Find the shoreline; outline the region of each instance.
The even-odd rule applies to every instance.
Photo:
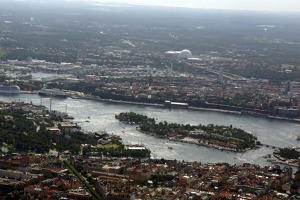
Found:
[[[224,151],[239,153],[247,152],[249,150],[253,150],[259,148],[259,146],[256,146],[256,147],[252,149],[248,148],[247,149],[239,150],[231,148],[220,146],[219,146],[215,144],[209,144],[192,141],[193,140],[196,140],[198,140],[197,139],[189,137],[186,137],[182,139],[171,138],[167,137],[160,137],[156,134],[155,133],[147,132],[140,131],[138,127],[136,129],[140,132],[144,134],[149,135],[158,139],[161,139],[176,142],[191,144],[199,146],[203,146],[208,148],[212,148],[217,150]],[[192,140],[188,140],[189,138],[192,139]]]
[[[71,96],[73,95],[69,96],[70,98],[75,99],[81,99],[97,101],[105,102],[110,103],[126,104],[129,105],[137,105],[148,106],[155,107],[164,108],[164,105],[162,104],[155,104],[147,103],[137,102],[125,101],[109,99],[103,99],[99,97],[93,96]]]
[[[165,141],[167,144],[167,141],[178,143],[178,144],[188,146],[193,146],[196,148],[202,148],[200,147],[209,149],[207,150],[209,151],[213,150],[213,151],[227,154],[228,153],[235,155],[239,155],[240,152],[238,152],[230,150],[222,149],[218,149],[218,147],[208,146],[203,144],[199,144],[187,141],[175,140],[170,140],[167,138],[161,138],[155,137],[153,134],[153,138],[161,139]],[[116,100],[104,99],[103,99],[92,97],[79,96],[73,97],[73,95],[68,97],[68,99],[72,101],[72,98],[76,101],[81,99],[92,100],[96,103],[97,101],[106,103],[105,102],[112,105],[119,103],[119,104],[130,105],[139,105],[143,106],[147,105],[146,103],[126,102]],[[261,162],[265,165],[275,164],[279,164],[292,166],[292,165],[285,163],[276,162],[276,161],[271,162],[265,158],[260,161]],[[188,108],[178,108],[180,109],[200,111],[202,110],[206,111],[210,111],[210,110],[203,108],[192,108],[194,109]],[[29,93],[29,94],[26,98],[22,98],[23,101],[28,102],[29,98],[31,98],[31,95],[38,99],[39,95],[34,95]],[[219,111],[221,110],[215,110],[213,112],[220,113],[224,113],[235,114],[239,114],[237,113],[231,113],[226,111],[228,110]],[[163,105],[159,104],[150,104],[150,106],[158,108],[164,108]],[[158,155],[162,158],[164,158],[164,156],[159,154],[152,154],[154,153],[152,151],[151,156],[155,157]],[[172,149],[176,150],[177,148],[173,146],[173,148],[168,149],[168,146],[166,145],[167,150],[165,151],[171,151],[172,153]],[[260,119],[254,116],[250,118],[249,119],[249,120],[256,119]],[[229,163],[235,163],[236,161],[230,159]],[[245,152],[249,152],[256,151],[255,147],[254,149]],[[263,153],[265,154],[260,157],[265,157],[267,153]],[[60,98],[53,98],[59,101]],[[183,111],[178,111],[181,112]],[[151,149],[153,148],[148,148]]]
[[[162,104],[157,104],[147,103],[137,102],[125,101],[109,99],[102,99],[101,97],[91,96],[79,96],[71,95],[68,97],[75,99],[81,99],[99,101],[109,103],[114,103],[132,105],[149,106],[154,107],[168,109],[182,109],[187,110],[202,111],[206,111],[224,113],[238,115],[242,115],[240,111],[225,110],[221,109],[205,108],[197,107],[177,108],[167,108]],[[245,116],[259,117],[262,118],[273,120],[282,120],[296,123],[300,123],[300,117],[299,119],[295,118],[287,118],[275,116],[268,115],[266,116],[254,116],[250,114],[242,114]]]
[[[291,162],[291,160],[282,158],[282,157],[274,155],[274,153],[270,155],[268,155],[264,158],[269,162],[275,165],[275,164],[279,164],[293,167],[298,167],[298,162]]]
[[[87,95],[89,96],[76,95],[72,94],[68,94],[68,97],[74,99],[81,99],[88,100],[99,101],[107,103],[126,104],[127,105],[148,106],[159,108],[168,109],[180,109],[198,111],[205,111],[223,113],[238,115],[241,115],[253,117],[258,117],[273,120],[281,120],[296,123],[300,123],[300,118],[289,118],[276,116],[268,115],[262,116],[264,115],[247,114],[242,114],[242,111],[237,111],[220,109],[208,108],[195,107],[191,106],[185,108],[183,107],[177,107],[167,108],[162,104],[147,103],[139,102],[125,101],[109,99],[102,99],[101,97],[93,96]],[[37,92],[27,91],[21,91],[20,95],[21,94],[37,94]]]
[[[225,147],[219,146],[212,144],[211,145],[203,143],[198,143],[194,142],[181,139],[169,138],[160,138],[163,139],[168,140],[170,141],[184,143],[196,145],[201,146],[203,146],[207,148],[211,148],[222,151],[226,151],[238,153],[242,153],[247,151],[247,149],[243,150],[239,150],[227,148]],[[250,148],[249,150],[251,150]]]

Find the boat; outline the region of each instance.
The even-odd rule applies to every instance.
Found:
[[[0,94],[20,94],[20,90],[19,86],[15,85],[0,85]]]
[[[72,116],[67,115],[63,118],[65,119],[69,119],[73,120],[75,118]]]
[[[164,103],[164,107],[167,108],[188,108],[189,106],[189,104],[188,103],[174,102],[169,101],[165,101]]]
[[[39,95],[44,96],[60,97],[65,98],[67,97],[67,94],[64,92],[60,90],[56,89],[50,89],[42,88],[38,93]]]

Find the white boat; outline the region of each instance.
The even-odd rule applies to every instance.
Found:
[[[0,94],[20,94],[20,90],[19,86],[15,85],[0,85]]]
[[[64,92],[60,90],[56,89],[50,89],[42,88],[38,93],[39,95],[46,96],[61,97],[66,98],[67,96],[68,95]]]

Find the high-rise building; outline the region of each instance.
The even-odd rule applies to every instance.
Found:
[[[285,93],[287,94],[293,92],[293,83],[291,81],[287,81],[285,85]]]
[[[218,78],[220,82],[223,82],[224,80],[223,73],[224,75],[222,68],[219,72],[219,77]]]

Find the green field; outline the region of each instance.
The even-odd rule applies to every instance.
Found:
[[[6,51],[0,48],[0,58],[4,57],[6,55]]]
[[[98,148],[104,149],[108,149],[112,148],[116,149],[120,146],[116,144],[107,144],[109,145],[105,145],[101,146],[103,145],[98,145]]]

